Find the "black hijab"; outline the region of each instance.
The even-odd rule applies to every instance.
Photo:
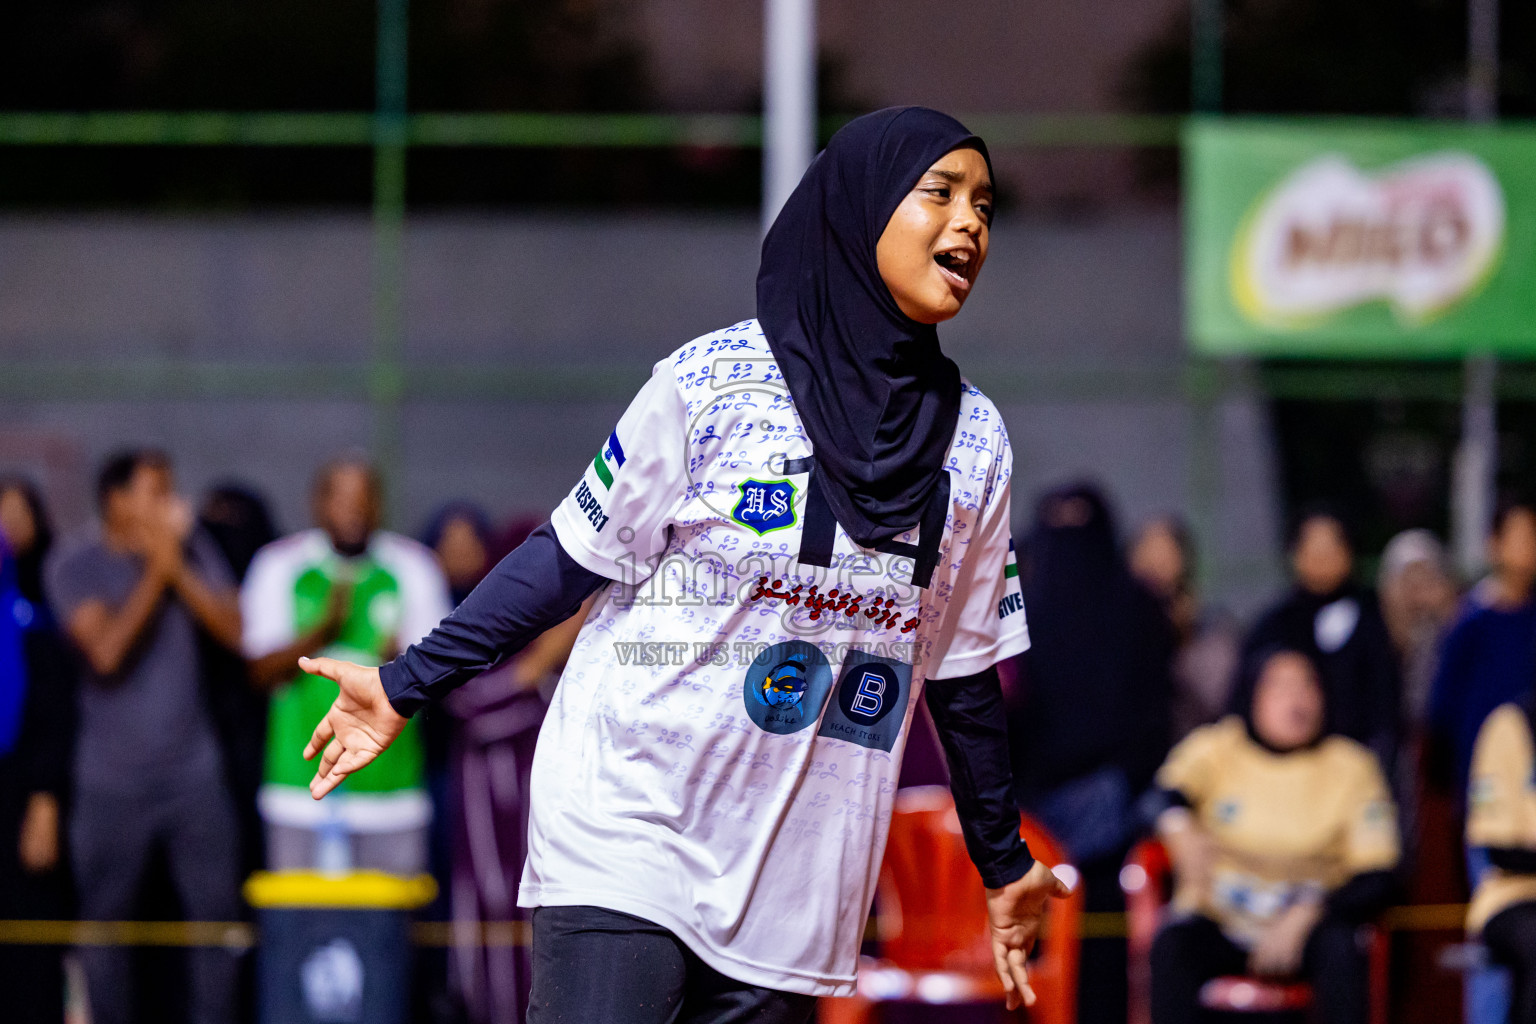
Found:
[[[940,350],[935,327],[910,320],[900,310],[879,274],[875,246],[898,205],[925,171],[949,151],[970,146],[988,157],[983,142],[950,116],[923,107],[897,107],[859,117],[839,130],[811,165],[765,237],[757,284],[758,318],[812,444],[815,462],[831,510],[850,537],[862,547],[873,547],[917,525],[939,479],[956,427],[960,398],[960,371]]]
[[[1033,645],[1018,661],[1021,683],[1018,703],[1012,705],[1009,731],[1016,783],[1025,800],[1109,766],[1119,767],[1134,793],[1148,784],[1167,751],[1172,697],[1171,668],[1175,642],[1173,630],[1155,597],[1134,579],[1120,554],[1113,513],[1102,491],[1090,482],[1078,482],[1043,494],[1021,558],[1021,579]]]
[[[265,545],[277,539],[279,534],[264,496],[242,483],[230,481],[217,485],[210,490],[204,500],[199,520],[225,556],[237,580],[243,581],[255,554]]]
[[[1254,652],[1239,667],[1240,675],[1234,693],[1234,703],[1244,722],[1249,739],[1272,753],[1287,753],[1314,748],[1336,731],[1332,719],[1332,706],[1328,698],[1326,683],[1320,665],[1312,652],[1299,645],[1276,643]],[[1303,658],[1310,667],[1324,702],[1324,718],[1316,736],[1309,742],[1293,748],[1284,749],[1276,748],[1261,737],[1255,725],[1253,709],[1259,681],[1270,662],[1280,655],[1294,655]]]

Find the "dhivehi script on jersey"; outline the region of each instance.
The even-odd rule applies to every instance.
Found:
[[[1409,159],[1370,174],[1340,155],[1325,155],[1301,166],[1255,203],[1237,234],[1231,254],[1230,279],[1234,303],[1244,316],[1267,327],[1305,329],[1342,310],[1383,300],[1405,325],[1427,322],[1473,294],[1498,264],[1505,236],[1505,197],[1495,176],[1483,162],[1470,154],[1448,151]]]

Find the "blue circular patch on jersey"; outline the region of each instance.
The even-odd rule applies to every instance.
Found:
[[[748,715],[754,723],[767,732],[783,735],[793,733],[816,723],[832,685],[831,669],[825,655],[813,644],[797,640],[772,645],[755,658],[744,679],[743,700]]]

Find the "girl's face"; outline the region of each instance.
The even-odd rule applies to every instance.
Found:
[[[1321,688],[1310,662],[1304,657],[1292,651],[1273,655],[1264,666],[1253,696],[1252,718],[1255,731],[1266,744],[1278,750],[1292,750],[1312,742],[1321,733],[1323,726],[1324,702]]]
[[[877,243],[877,265],[882,278],[903,314],[918,323],[935,324],[956,316],[969,294],[987,256],[989,227],[993,206],[993,187],[985,158],[975,149],[961,148],[950,152],[928,169],[898,206]]]

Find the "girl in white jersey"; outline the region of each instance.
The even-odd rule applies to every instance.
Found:
[[[311,790],[318,799],[388,746],[414,710],[510,654],[599,589],[541,731],[533,772],[529,851],[518,902],[533,909],[534,977],[529,1021],[806,1021],[818,996],[850,994],[907,734],[922,691],[945,745],[966,844],[984,879],[996,965],[1011,1007],[1034,1001],[1024,966],[1048,898],[1066,890],[1020,841],[995,664],[1029,646],[1009,531],[1010,446],[997,409],[941,354],[934,326],[959,312],[985,260],[994,193],[985,145],[949,116],[912,106],[881,111],[846,125],[812,165],[764,241],[757,317],[696,340],[662,360],[565,501],[433,634],[378,671],[320,658],[302,665],[339,683],[341,693],[305,751],[323,755]]]

